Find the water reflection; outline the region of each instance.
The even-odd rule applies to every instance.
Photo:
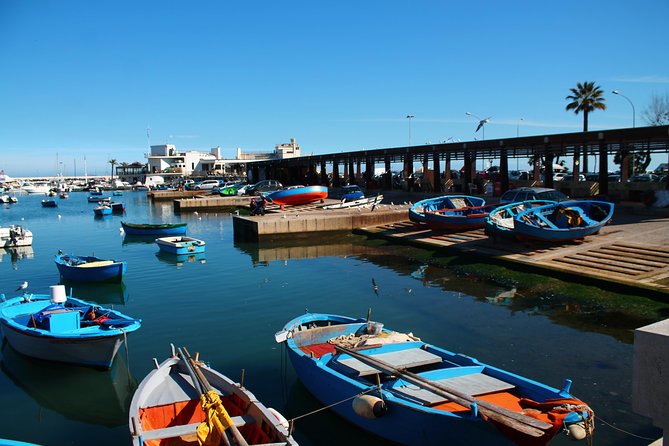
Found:
[[[159,261],[172,265],[181,266],[186,263],[206,263],[206,253],[187,254],[179,255],[167,253],[162,251],[159,251],[155,254]]]
[[[126,304],[128,300],[129,294],[127,288],[123,282],[119,283],[99,283],[81,282],[65,280],[61,280],[60,284],[65,285],[68,295],[72,290],[72,296],[102,304]]]
[[[584,331],[606,334],[626,343],[633,343],[633,329],[669,317],[669,303],[650,300],[646,296],[621,294],[605,290],[598,287],[562,281],[548,276],[520,271],[515,271],[469,257],[446,256],[440,253],[413,247],[387,244],[354,236],[338,236],[320,239],[317,245],[310,240],[251,243],[234,240],[235,248],[250,256],[253,266],[268,265],[272,262],[331,256],[356,258],[394,272],[398,275],[411,277],[423,286],[440,288],[445,292],[444,299],[469,297],[481,302],[508,308],[511,314],[542,315],[557,323]],[[416,287],[388,288],[380,277],[370,277],[372,293],[380,297],[388,297],[393,295],[416,296]]]
[[[0,369],[12,382],[27,393],[40,406],[56,412],[68,419],[110,427],[120,426],[127,423],[127,414],[132,396],[137,386],[136,380],[131,376],[121,354],[117,356],[110,370],[102,371],[89,368],[44,361],[24,356],[15,351],[5,340],[2,346],[2,359]]]
[[[34,255],[33,246],[21,246],[23,247],[4,248],[0,248],[0,262],[4,261],[6,256],[10,259],[13,269],[16,270],[18,269],[18,262],[22,260],[29,259],[33,259]]]
[[[159,236],[153,235],[133,235],[125,234],[123,238],[122,245],[137,244],[150,244],[155,243],[156,238],[159,238]]]

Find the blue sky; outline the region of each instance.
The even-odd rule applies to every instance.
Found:
[[[111,157],[121,162],[144,161],[149,126],[151,144],[173,143],[181,150],[203,150],[220,146],[227,157],[234,157],[235,149],[268,150],[295,137],[305,154],[404,146],[410,142],[415,145],[452,139],[469,140],[483,136],[474,132],[477,121],[466,113],[492,118],[485,128],[485,139],[580,131],[583,118],[565,110],[565,97],[578,81],[593,81],[605,91],[608,110],[590,115],[590,130],[632,127],[632,106],[622,97],[609,94],[614,88],[629,97],[636,109],[636,126],[646,125],[641,116],[653,95],[669,93],[669,36],[666,32],[669,1],[617,1],[393,1],[178,1],[0,0],[0,167],[10,176],[51,175],[62,169],[66,175],[83,174],[85,163],[88,174],[109,174]]]

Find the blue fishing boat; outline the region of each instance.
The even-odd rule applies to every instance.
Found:
[[[105,197],[93,195],[92,195],[88,197],[87,200],[90,203],[101,203],[108,202],[110,201],[110,197]]]
[[[546,205],[524,210],[514,217],[514,234],[517,239],[528,239],[553,242],[560,242],[583,238],[596,233],[604,226],[611,221],[614,211],[614,204],[609,202],[590,200],[577,201],[573,200]]]
[[[174,236],[170,237],[165,237],[156,239],[155,242],[161,250],[173,254],[180,255],[201,253],[205,252],[205,242],[201,240],[184,236]]]
[[[438,231],[468,230],[483,227],[490,212],[496,209],[497,205],[485,205],[443,210],[437,211],[428,211],[424,213],[424,222],[430,229]]]
[[[45,199],[41,201],[41,203],[42,207],[46,207],[53,208],[57,207],[57,203],[55,200],[51,199]]]
[[[112,195],[115,196],[123,196],[123,192],[119,191],[113,191]]]
[[[409,208],[409,216],[410,220],[416,223],[421,223],[425,222],[425,212],[438,212],[450,209],[455,209],[469,207],[477,207],[486,205],[484,198],[475,197],[466,195],[447,195],[418,201]]]
[[[122,221],[121,224],[125,234],[132,235],[168,236],[181,235],[186,235],[187,223],[174,223],[152,224],[142,224],[128,223]]]
[[[286,205],[299,205],[306,204],[318,201],[322,202],[328,195],[328,188],[324,186],[293,186],[264,195],[266,199],[271,202],[280,205],[282,208]]]
[[[97,216],[102,216],[111,215],[112,213],[112,209],[110,206],[106,205],[101,205],[95,208],[94,209],[94,214]]]
[[[60,274],[63,279],[68,280],[87,282],[120,282],[126,271],[126,262],[103,259],[91,256],[80,256],[60,253],[55,256],[55,262]]]
[[[515,238],[515,217],[520,213],[530,209],[543,206],[557,203],[556,201],[540,200],[528,200],[526,201],[510,203],[499,207],[490,212],[484,223],[484,230],[487,235],[494,238],[498,237]]]
[[[129,317],[117,311],[66,295],[64,285],[51,286],[51,294],[26,294],[5,300],[5,294],[1,294],[2,302],[0,306],[0,322],[5,339],[19,353],[36,358],[109,369],[126,335],[140,328],[142,322]]]
[[[357,426],[389,441],[402,444],[425,445],[520,444],[531,446],[545,446],[559,431],[567,431],[573,439],[589,437],[594,426],[594,414],[587,405],[570,394],[571,381],[567,379],[561,390],[481,362],[471,357],[443,349],[421,341],[413,335],[387,330],[381,323],[330,314],[307,313],[290,321],[275,336],[277,342],[286,342],[288,355],[299,378],[305,386],[321,403]]]

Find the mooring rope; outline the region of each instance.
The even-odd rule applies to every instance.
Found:
[[[296,417],[290,419],[289,422],[290,428],[289,432],[292,434],[293,427],[295,421],[317,413],[331,408],[335,406],[346,402],[354,399],[362,395],[378,390],[377,386],[370,388],[350,397],[326,406],[320,408]]]
[[[597,422],[597,420],[610,427],[620,432],[634,437],[637,438],[648,441],[653,441],[657,440],[655,438],[651,438],[645,437],[638,435],[617,427],[603,420],[599,415],[596,420]]]

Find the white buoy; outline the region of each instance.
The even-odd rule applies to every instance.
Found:
[[[568,434],[567,432],[568,437],[572,440],[577,441],[583,440],[586,436],[587,432],[586,433],[585,422],[580,422],[571,424],[567,428]]]
[[[377,397],[370,395],[362,395],[353,399],[352,406],[355,413],[359,416],[369,419],[374,419],[379,418],[387,412],[387,407],[384,401]]]
[[[64,285],[54,285],[50,286],[51,298],[51,302],[55,304],[61,304],[66,302],[67,298]]]

